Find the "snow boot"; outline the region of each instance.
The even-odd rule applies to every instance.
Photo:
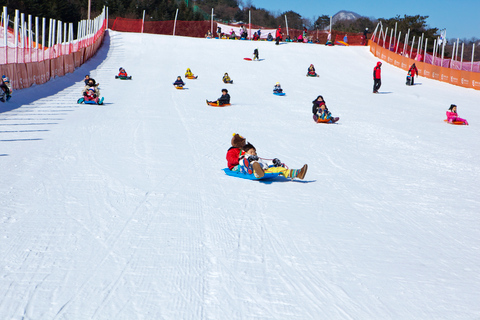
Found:
[[[99,101],[98,100],[98,105],[103,105],[104,97],[101,97]]]
[[[304,179],[306,172],[307,172],[308,166],[306,163],[297,173],[296,177],[302,180]]]
[[[331,119],[332,123],[336,123],[339,119],[339,117],[335,117]]]
[[[83,97],[81,99],[80,97],[77,101],[78,104],[80,104],[84,102],[85,101]]]
[[[252,165],[254,176],[257,178],[263,178],[264,174],[265,174],[263,169],[261,165],[257,162],[253,162]]]

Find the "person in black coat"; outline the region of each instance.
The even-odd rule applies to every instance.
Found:
[[[226,105],[226,104],[230,104],[230,96],[227,89],[222,89],[222,96],[215,101],[208,101],[207,99],[207,104],[214,103],[215,103],[219,106]]]

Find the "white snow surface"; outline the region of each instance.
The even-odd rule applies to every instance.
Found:
[[[14,92],[12,100],[0,106],[0,319],[478,319],[480,315],[480,107],[480,92],[419,77],[414,87],[405,86],[405,71],[383,63],[381,94],[372,95],[372,72],[377,60],[366,47],[328,47],[308,44],[235,41],[110,32],[96,56],[73,73],[38,86]],[[254,144],[261,158],[278,158],[292,168],[309,165],[305,180],[250,181],[224,175],[225,155],[235,131]],[[102,106],[76,104],[83,87],[83,76],[88,73],[99,82],[106,103]],[[312,119],[311,102],[321,93],[339,124],[315,124]],[[459,116],[468,119],[469,127],[444,124],[445,112],[452,102],[458,105]],[[228,87],[233,106],[221,108],[208,107],[204,101],[219,98],[222,87]],[[186,81],[188,90],[175,90],[171,83],[189,67],[200,78]],[[114,80],[120,66],[126,69],[133,81]],[[287,94],[283,97],[273,96],[272,89],[278,80]],[[263,62],[245,61],[257,46]],[[314,63],[320,78],[305,77],[309,64]],[[220,80],[227,71],[235,83],[227,86]]]

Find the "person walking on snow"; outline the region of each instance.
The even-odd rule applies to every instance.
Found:
[[[414,77],[417,76],[418,78],[418,70],[414,62],[413,65],[410,67],[409,72],[411,77],[410,84],[410,85],[414,85]]]
[[[379,60],[374,68],[373,73],[374,84],[373,89],[373,93],[377,93],[381,86],[381,66],[382,64]]]
[[[281,40],[282,35],[281,32],[281,26],[278,26],[277,30],[276,31],[276,40],[275,44],[278,45],[279,45],[279,43]]]

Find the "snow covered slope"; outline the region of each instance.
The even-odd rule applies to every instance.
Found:
[[[377,61],[365,47],[328,47],[317,45],[260,43],[110,32],[97,55],[74,73],[42,85],[15,92],[12,101],[0,105],[0,319],[472,319],[480,317],[480,226],[479,219],[480,195],[480,121],[480,92],[422,78],[412,87],[404,86],[406,72],[384,63],[381,94],[372,94],[372,70]],[[260,182],[227,177],[221,169],[226,166],[225,154],[235,131],[255,145],[260,156],[282,160],[291,168],[310,165],[305,180]],[[106,103],[102,106],[76,105],[87,72],[99,82]],[[338,125],[315,124],[311,118],[311,102],[321,93],[333,115],[341,117]],[[470,127],[444,124],[446,108],[456,102],[460,116],[469,120]],[[205,100],[219,98],[223,87],[229,88],[233,106],[223,108],[206,107]],[[189,67],[200,78],[186,81],[188,90],[175,90],[171,83]],[[120,66],[126,69],[133,81],[114,80]],[[257,45],[263,62],[245,62]],[[287,94],[283,97],[273,96],[272,89],[278,80]],[[313,79],[304,75],[312,62],[321,76]],[[220,79],[227,71],[235,83],[227,86]]]

